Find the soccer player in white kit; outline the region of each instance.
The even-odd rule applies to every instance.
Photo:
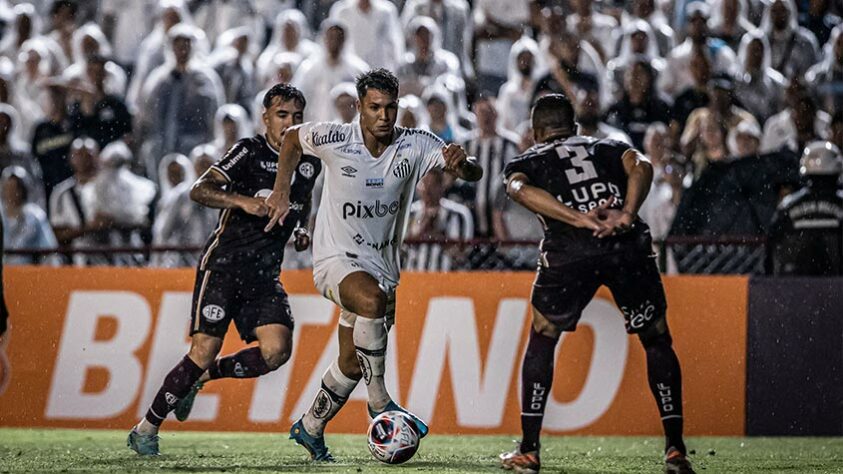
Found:
[[[402,243],[416,184],[430,169],[439,168],[465,180],[478,181],[483,171],[461,146],[447,145],[429,131],[396,127],[399,90],[397,77],[385,69],[376,69],[361,75],[356,82],[359,119],[351,124],[309,122],[289,129],[285,134],[279,154],[278,170],[273,191],[266,199],[270,217],[267,230],[282,222],[288,212],[291,177],[302,153],[318,157],[323,161],[325,181],[313,239],[314,282],[318,290],[341,308],[339,339],[340,354],[324,374],[320,390],[311,407],[291,429],[290,436],[309,451],[313,460],[334,461],[324,442],[324,428],[344,404],[362,377],[367,385],[369,414],[373,417],[385,411],[400,410],[412,416],[420,437],[427,435],[428,425],[392,401],[383,382],[387,334],[394,320],[395,291],[399,281],[399,250]]]

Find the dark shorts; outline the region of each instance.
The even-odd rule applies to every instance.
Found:
[[[666,299],[655,256],[641,251],[631,251],[627,253],[616,253],[553,266],[552,255],[544,259],[538,271],[533,287],[531,303],[541,314],[563,331],[574,331],[584,309],[592,299],[601,284],[608,287],[624,316],[627,333],[640,333],[666,317]]]
[[[294,323],[287,295],[280,282],[275,280],[245,278],[230,272],[209,269],[198,271],[194,290],[191,314],[191,334],[201,333],[216,337],[224,338],[232,319],[241,337],[247,343],[256,340],[255,327],[271,324],[281,324],[293,330]]]

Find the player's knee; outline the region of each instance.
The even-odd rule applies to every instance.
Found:
[[[189,353],[189,357],[199,366],[205,368],[209,366],[215,359],[219,352],[221,345],[221,341],[211,337],[198,338],[194,337]]]
[[[283,365],[289,360],[291,353],[289,345],[282,342],[271,344],[262,343],[260,347],[262,357],[270,371],[274,371]]]
[[[371,293],[364,293],[359,296],[357,312],[358,315],[369,318],[380,318],[385,315],[386,307],[386,296],[381,292],[373,292]]]
[[[654,324],[644,331],[638,334],[638,336],[645,350],[659,346],[666,346],[670,347],[672,344],[672,338],[669,331],[665,325]]]

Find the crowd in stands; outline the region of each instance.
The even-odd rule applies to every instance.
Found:
[[[533,215],[506,198],[499,174],[507,162],[533,144],[528,115],[533,101],[545,93],[563,92],[573,100],[582,134],[625,141],[648,154],[655,167],[654,185],[641,213],[657,240],[667,237],[683,193],[712,166],[771,153],[798,154],[809,142],[827,138],[843,149],[843,29],[840,5],[830,0],[251,0],[0,0],[0,177],[6,249],[201,246],[216,224],[217,213],[189,200],[190,184],[239,139],[261,132],[261,96],[273,83],[288,82],[301,89],[308,100],[305,121],[355,121],[355,75],[380,66],[394,71],[401,81],[399,125],[426,128],[447,142],[462,144],[486,171],[479,183],[455,184],[447,174],[433,173],[420,184],[407,237],[424,239],[521,241],[541,239],[541,227]],[[182,251],[145,255],[127,250],[121,254],[9,255],[5,263],[150,264],[160,266],[191,265]],[[449,269],[454,257],[435,246],[417,246],[405,258],[408,268]]]

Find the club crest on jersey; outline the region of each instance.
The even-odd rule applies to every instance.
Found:
[[[410,173],[410,164],[408,159],[404,158],[393,170],[393,175],[400,179],[406,178]]]
[[[367,178],[366,180],[366,184],[365,184],[367,188],[382,188],[384,184],[384,179],[382,178]]]
[[[312,178],[314,174],[315,170],[314,166],[310,163],[304,162],[299,164],[298,171],[301,175],[308,179]]]
[[[351,166],[345,166],[341,168],[341,171],[343,171],[342,176],[349,177],[356,177],[357,169]]]
[[[225,312],[223,308],[217,305],[211,304],[205,306],[202,310],[203,317],[209,321],[214,322],[222,320],[225,316]]]

